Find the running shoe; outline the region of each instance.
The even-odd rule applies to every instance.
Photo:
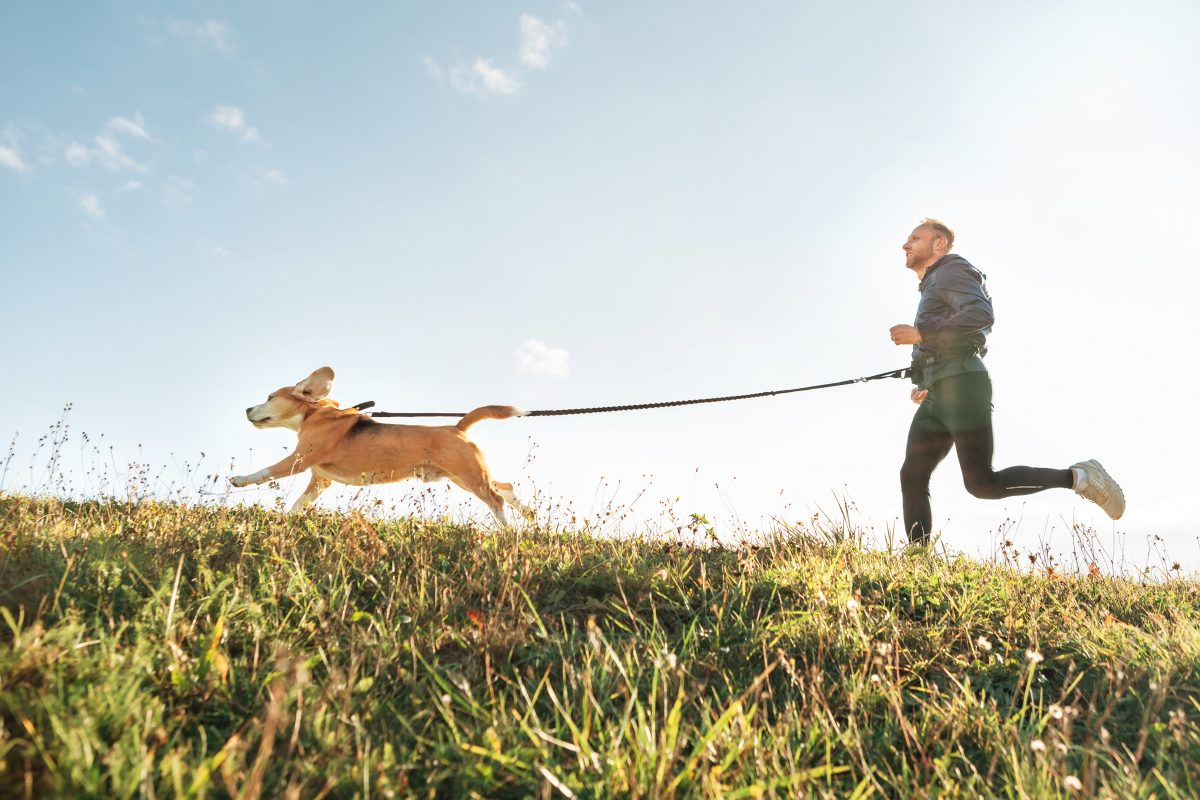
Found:
[[[1075,486],[1076,493],[1100,506],[1113,520],[1121,518],[1125,509],[1125,499],[1122,489],[1097,460],[1089,460],[1072,465],[1076,468],[1083,470],[1085,477],[1082,486]]]

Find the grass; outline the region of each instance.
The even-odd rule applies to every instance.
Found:
[[[292,518],[261,508],[199,507],[176,503],[77,502],[0,493],[0,797],[853,797],[1196,797],[1200,783],[1200,586],[1179,578],[1156,581],[1029,571],[924,552],[884,554],[804,527],[738,550],[534,529],[487,534],[467,524],[320,512]]]

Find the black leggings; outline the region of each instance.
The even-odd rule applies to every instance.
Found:
[[[1051,488],[1072,488],[1074,479],[1071,470],[1016,466],[997,471],[993,469],[992,388],[987,372],[971,372],[942,379],[934,385],[914,416],[908,436],[905,460],[901,470],[901,482],[905,528],[911,541],[924,542],[932,531],[932,515],[929,499],[929,482],[934,469],[949,453],[952,447],[956,449],[966,490],[977,498],[996,499],[1039,492]]]

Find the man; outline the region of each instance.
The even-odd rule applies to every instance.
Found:
[[[889,331],[895,345],[913,345],[913,401],[919,405],[911,424],[901,476],[904,522],[910,541],[925,544],[933,531],[929,498],[929,480],[936,466],[955,448],[967,490],[975,497],[993,499],[1029,494],[1052,488],[1069,488],[1098,505],[1113,519],[1121,518],[1126,503],[1121,489],[1096,460],[1080,462],[1065,470],[1019,466],[993,470],[992,385],[982,359],[995,317],[983,275],[962,257],[950,252],[955,235],[943,222],[926,218],[914,229],[903,247],[907,267],[915,272],[920,282],[920,299],[914,325],[894,325]]]

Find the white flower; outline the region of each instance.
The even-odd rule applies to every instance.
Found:
[[[1064,780],[1064,785],[1069,789],[1073,791],[1080,791],[1083,787],[1082,783],[1079,778],[1073,775],[1069,775]]]
[[[1044,656],[1038,651],[1031,649],[1027,649],[1025,653],[1026,659],[1035,665],[1044,661]]]
[[[847,610],[853,612],[857,611],[860,605],[858,601],[852,597],[847,600],[846,605]]]
[[[976,641],[976,645],[985,652],[990,652],[993,646],[989,639],[985,636],[981,634]]]
[[[870,678],[870,682],[874,685],[879,685],[881,682],[881,677],[877,674],[872,674]]]
[[[1044,742],[1040,739],[1036,739],[1031,742],[1030,746],[1032,751],[1036,753],[1040,753],[1046,751],[1046,746]]]
[[[1057,720],[1061,720],[1064,715],[1063,709],[1057,705],[1051,705],[1048,709],[1049,716],[1053,719]]]
[[[878,642],[876,645],[876,649],[878,654],[885,657],[889,655],[892,649],[892,645],[887,642]]]

